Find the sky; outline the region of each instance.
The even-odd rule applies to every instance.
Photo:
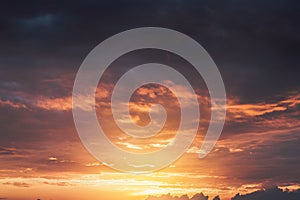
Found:
[[[88,199],[114,199],[144,200],[149,195],[159,196],[164,194],[192,196],[201,192],[211,198],[218,195],[223,199],[229,199],[238,193],[245,194],[277,186],[284,189],[296,190],[300,188],[300,120],[300,86],[299,77],[300,51],[299,2],[295,0],[238,1],[168,0],[154,1],[119,0],[111,1],[2,1],[0,8],[0,193],[0,199],[28,200],[33,199],[61,199],[65,200]],[[196,92],[201,112],[198,131],[193,143],[182,157],[170,165],[158,171],[142,175],[123,173],[112,169],[93,157],[84,147],[80,140],[74,124],[72,113],[72,90],[77,71],[84,59],[92,49],[105,39],[120,32],[139,27],[162,27],[179,31],[191,37],[204,47],[218,67],[223,79],[227,95],[227,116],[222,134],[213,150],[205,158],[199,159],[198,155],[200,146],[208,126],[211,112],[210,99],[204,82],[193,70],[192,66],[183,59],[169,52],[148,49],[131,52],[118,58],[107,70],[98,86],[96,94],[96,108],[99,121],[106,131],[107,137],[119,148],[132,152],[149,152],[165,147],[175,135],[180,117],[180,109],[176,98],[172,92],[166,88],[158,85],[146,85],[136,90],[131,99],[130,109],[132,118],[138,125],[147,125],[149,121],[149,107],[154,103],[159,103],[165,107],[168,116],[164,129],[151,140],[138,140],[124,134],[113,121],[109,103],[114,85],[119,77],[135,65],[151,62],[157,62],[171,66],[186,75]],[[191,106],[189,96],[181,85],[177,85],[187,107]]]

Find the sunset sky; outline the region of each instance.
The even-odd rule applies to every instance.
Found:
[[[157,1],[143,0],[126,0],[102,1],[1,1],[0,10],[0,199],[27,200],[44,199],[61,200],[103,199],[110,200],[124,199],[133,200],[143,200],[150,195],[158,196],[168,193],[179,196],[186,194],[190,196],[202,192],[212,198],[218,194],[222,200],[228,200],[238,193],[244,194],[277,186],[281,188],[300,189],[300,183],[300,49],[299,2],[295,0],[240,1],[164,0]],[[84,59],[93,48],[107,38],[120,32],[139,27],[162,27],[177,30],[193,38],[206,49],[218,67],[223,79],[227,94],[227,116],[222,134],[212,152],[202,159],[198,157],[200,147],[210,121],[211,109],[210,97],[205,83],[186,60],[166,51],[149,49],[135,51],[119,57],[107,70],[99,83],[96,93],[95,105],[99,121],[111,141],[120,148],[135,153],[149,152],[163,148],[170,142],[175,135],[180,117],[180,108],[177,99],[171,91],[160,85],[151,84],[141,87],[133,94],[130,104],[131,117],[138,125],[147,125],[149,122],[148,107],[157,102],[164,106],[168,114],[165,126],[161,132],[152,138],[147,140],[135,139],[123,133],[113,120],[110,108],[110,98],[115,84],[120,76],[134,66],[151,62],[161,63],[172,67],[187,76],[196,93],[201,113],[197,135],[193,143],[182,157],[164,169],[143,175],[123,173],[110,168],[93,157],[84,147],[80,140],[74,124],[72,113],[72,90],[77,71]],[[184,99],[184,106],[190,107],[190,97],[183,86],[175,85]]]

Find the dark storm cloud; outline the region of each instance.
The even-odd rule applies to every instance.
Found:
[[[221,172],[218,172],[220,176],[225,175],[240,181],[240,183],[246,184],[253,183],[267,183],[272,186],[281,185],[284,183],[289,183],[289,185],[299,184],[299,178],[300,174],[298,169],[300,161],[299,154],[300,147],[299,146],[300,139],[293,139],[286,141],[284,141],[289,134],[293,135],[297,138],[298,131],[285,134],[280,138],[274,141],[263,141],[263,135],[257,136],[256,141],[251,141],[253,136],[249,136],[249,142],[245,144],[240,145],[242,149],[235,152],[231,150],[232,146],[228,145],[224,147],[219,147],[215,148],[214,152],[210,153],[205,159],[209,166],[213,166],[217,159],[219,163],[218,166],[222,166]],[[238,145],[238,135],[231,139],[234,140]]]
[[[36,79],[42,73],[40,69],[47,71],[59,70],[54,75],[70,70],[75,73],[84,57],[93,47],[106,38],[121,31],[142,26],[160,26],[181,31],[193,37],[206,48],[216,62],[222,72],[227,89],[230,95],[238,96],[244,101],[252,102],[258,99],[269,99],[279,93],[283,95],[286,90],[299,90],[299,47],[300,39],[298,21],[300,14],[296,10],[299,5],[298,1],[265,1],[261,2],[235,1],[184,1],[180,0],[174,1],[118,1],[60,1],[56,3],[52,1],[45,1],[7,2],[1,6],[0,23],[1,30],[0,35],[1,46],[0,51],[0,67],[7,72],[1,75],[1,80],[11,81],[16,78],[16,73],[24,74],[21,79]],[[35,80],[26,80],[30,82]]]
[[[1,171],[0,176],[6,176],[15,177],[19,176],[26,177],[33,174],[23,172],[23,168],[32,168],[34,172],[69,171],[85,170],[84,164],[79,164],[81,158],[75,158],[85,152],[81,145],[75,130],[70,112],[48,112],[39,110],[34,108],[30,110],[24,109],[16,109],[9,107],[2,107],[0,110],[2,114],[0,116],[1,125],[0,144],[0,149]],[[53,155],[59,155],[59,160],[56,162],[51,162],[48,158]],[[13,170],[8,176],[6,170]],[[90,159],[88,154],[83,157]],[[76,155],[69,152],[76,152]]]
[[[233,0],[221,2],[217,1],[191,1],[187,2],[182,0],[172,1],[120,1],[60,1],[56,3],[52,1],[33,1],[19,2],[9,1],[1,5],[0,20],[0,66],[1,70],[0,77],[1,99],[11,99],[16,102],[21,101],[22,95],[8,94],[12,91],[21,91],[32,94],[41,94],[54,97],[70,95],[72,86],[76,71],[86,55],[93,47],[106,38],[121,31],[132,28],[144,26],[161,26],[181,31],[193,37],[206,48],[216,62],[223,76],[229,96],[238,96],[242,102],[248,102],[273,101],[286,95],[286,91],[299,90],[299,46],[300,38],[298,20],[300,16],[296,9],[299,5],[298,1],[284,1],[242,2]]]
[[[286,181],[287,182],[293,182],[299,184],[299,180],[295,177],[300,177],[299,171],[297,170],[300,162],[299,154],[297,153],[300,150],[299,145],[300,140],[298,138],[297,140],[282,142],[277,142],[266,144],[256,145],[256,148],[251,150],[251,154],[247,151],[241,154],[240,157],[237,155],[233,155],[239,158],[238,167],[243,170],[244,174],[236,174],[236,177],[242,177],[255,182],[258,182],[262,180],[272,180],[273,185],[276,185]],[[235,168],[233,165],[231,169]],[[245,175],[245,170],[247,172]]]

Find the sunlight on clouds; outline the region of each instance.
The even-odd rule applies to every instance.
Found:
[[[47,110],[56,110],[60,111],[60,110],[64,111],[71,110],[72,108],[72,99],[71,97],[59,98],[52,98],[54,99],[44,97],[42,98],[37,100],[35,105],[40,108]]]
[[[92,162],[94,163],[89,163],[85,164],[86,167],[90,167],[101,166],[102,164],[98,162]]]
[[[277,111],[285,111],[289,108],[291,107],[295,107],[296,105],[300,104],[300,95],[291,95],[284,99],[275,103],[267,103],[263,102],[252,104],[239,104],[239,100],[237,98],[233,99],[228,99],[228,104],[227,106],[228,112],[234,114],[234,117],[237,118],[247,116],[251,117],[258,116]]]
[[[0,99],[0,106],[9,106],[16,109],[21,108],[27,108],[27,107],[24,103],[14,102],[13,102],[9,100],[4,100]]]
[[[237,187],[237,191],[241,194],[251,193],[252,192],[263,189],[263,184],[261,183],[255,183],[251,184],[245,184],[241,185],[238,189]]]
[[[135,145],[130,143],[124,142],[115,142],[118,144],[125,146],[127,148],[132,149],[136,149],[141,150],[145,148],[146,147],[144,147],[140,145]]]
[[[279,188],[285,191],[287,190],[291,191],[295,191],[299,189],[300,189],[300,184],[292,184],[290,185],[289,184],[285,185],[279,186]]]
[[[212,187],[204,187],[197,184],[195,185],[189,183],[185,183],[182,178],[191,178],[196,180],[208,177],[204,175],[202,176],[198,174],[188,173],[175,173],[159,172],[137,176],[137,175],[114,172],[103,172],[99,174],[90,174],[84,175],[74,174],[64,178],[57,178],[53,177],[49,178],[16,178],[4,178],[0,179],[0,184],[4,187],[28,187],[32,188],[51,187],[76,188],[84,188],[89,187],[91,190],[100,189],[104,191],[108,191],[112,193],[126,191],[128,195],[135,196],[145,197],[148,195],[160,195],[168,193],[175,194],[180,194],[187,193],[191,195],[199,192],[200,191],[206,192],[210,194],[213,192],[220,192]],[[170,180],[172,177],[177,181]],[[215,179],[219,177],[211,177]]]
[[[229,148],[229,151],[230,153],[243,152],[244,150],[240,148]]]
[[[51,161],[56,161],[59,160],[55,157],[49,157],[48,160]]]

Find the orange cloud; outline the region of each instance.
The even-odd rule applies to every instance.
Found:
[[[9,100],[1,100],[0,98],[0,106],[9,106],[16,109],[21,108],[26,108],[28,107],[24,104],[22,103],[16,103]]]
[[[51,110],[64,111],[71,110],[72,108],[72,99],[71,97],[55,98],[53,99],[44,97],[41,99],[37,100],[35,106],[39,108],[41,108],[47,110]]]
[[[1,184],[6,185],[10,185],[18,187],[30,187],[30,184],[23,182],[6,182]]]
[[[250,117],[262,115],[276,111],[285,111],[287,108],[276,103],[270,104],[263,103],[255,104],[235,104],[233,100],[229,101],[229,105],[227,106],[228,112],[235,114],[235,117],[251,116]]]
[[[300,95],[293,95],[295,96],[290,96],[287,98],[281,101],[279,101],[275,103],[268,103],[262,102],[254,104],[240,104],[238,103],[239,99],[228,99],[227,112],[233,114],[234,118],[249,117],[259,116],[277,111],[285,111],[289,108],[293,107],[299,104],[300,104]]]

